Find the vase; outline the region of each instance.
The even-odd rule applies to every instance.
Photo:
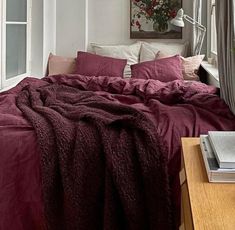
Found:
[[[159,33],[166,33],[168,30],[168,22],[161,23],[155,22],[153,24],[153,30]]]

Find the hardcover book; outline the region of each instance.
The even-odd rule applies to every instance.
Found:
[[[231,131],[209,131],[208,134],[211,144],[212,148],[220,168],[235,168],[235,132]]]
[[[201,135],[200,138],[200,142],[201,150],[205,166],[209,182],[213,182],[230,183],[235,183],[235,168],[233,169],[228,169],[220,168],[218,164],[214,153],[210,143],[210,139],[209,139],[208,135]]]

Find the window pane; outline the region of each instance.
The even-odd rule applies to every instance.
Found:
[[[26,22],[27,20],[27,0],[6,0],[6,20],[9,21]]]
[[[212,52],[217,53],[217,41],[216,26],[216,22],[215,15],[213,15],[212,23],[211,28],[212,26],[211,39],[211,46]]]
[[[26,29],[27,25],[7,25],[6,28],[6,79],[9,79],[13,77],[21,74],[26,73]]]
[[[217,40],[216,25],[216,15],[215,6],[215,2],[216,1],[212,0],[212,4],[211,8],[212,6],[211,23],[211,51],[216,54],[217,52]]]

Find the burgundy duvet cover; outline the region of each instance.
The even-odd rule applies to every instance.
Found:
[[[127,105],[144,113],[155,125],[157,135],[161,137],[162,143],[165,147],[166,151],[164,152],[167,162],[173,206],[173,212],[176,220],[179,213],[180,196],[179,187],[178,173],[180,169],[180,157],[181,147],[180,138],[186,136],[191,137],[206,133],[210,130],[235,130],[235,118],[225,103],[217,95],[217,89],[197,82],[185,82],[176,80],[168,83],[164,83],[154,80],[147,80],[135,79],[125,80],[120,78],[100,77],[88,77],[77,75],[60,75],[41,79],[27,78],[12,89],[6,92],[0,94],[0,230],[6,230],[45,229],[44,205],[42,197],[42,189],[40,161],[40,156],[41,152],[37,140],[35,130],[16,105],[16,100],[20,92],[27,86],[33,87],[35,89],[46,86],[58,84],[86,91],[93,91],[98,95],[114,103],[122,105]]]

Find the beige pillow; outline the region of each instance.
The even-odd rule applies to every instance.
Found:
[[[130,66],[139,62],[139,58],[141,43],[135,43],[131,45],[105,45],[91,44],[92,47],[95,53],[96,54],[109,57],[123,59],[127,59],[127,64],[124,70],[124,75],[130,77],[131,75],[131,71]]]
[[[74,58],[64,57],[51,54],[50,54],[48,62],[48,75],[65,74],[71,74],[75,72],[76,68],[76,59]]]
[[[190,57],[187,58],[181,57],[182,63],[182,69],[184,80],[199,80],[199,76],[197,75],[198,71],[199,68],[205,56],[206,55],[198,55]]]
[[[148,43],[142,43],[141,47],[140,58],[140,62],[151,61],[155,59],[159,55],[160,51],[158,47],[155,47]]]
[[[142,42],[140,54],[140,62],[148,61],[153,60],[158,56],[162,54],[163,53],[165,58],[166,56],[168,57],[173,56],[178,54],[178,55],[186,57],[188,52],[188,47],[189,43],[187,42],[183,43],[183,44],[177,43],[173,43],[153,42],[150,43]],[[159,52],[160,50],[160,54]]]

